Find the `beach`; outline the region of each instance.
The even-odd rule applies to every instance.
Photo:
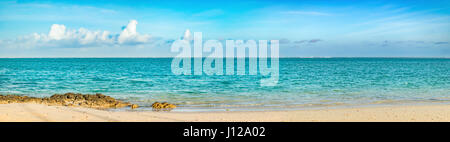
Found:
[[[213,121],[236,122],[257,122],[340,121],[450,121],[450,83],[450,59],[445,58],[356,58],[279,58],[278,80],[276,86],[263,86],[260,81],[271,77],[263,75],[175,75],[171,68],[172,58],[4,58],[0,58],[0,94],[4,95],[0,100],[0,121],[82,121],[119,122],[126,121],[171,122],[203,122]],[[163,108],[168,107],[175,110],[169,112],[153,112],[153,108],[158,106]]]
[[[420,105],[406,105],[384,106],[359,107],[339,108],[329,108],[309,110],[275,111],[227,111],[205,112],[164,112],[142,111],[110,111],[80,107],[56,106],[50,106],[41,104],[25,103],[16,103],[12,104],[0,104],[0,121],[3,122],[354,122],[384,122],[388,121],[397,122],[419,122],[423,121],[432,122],[450,122],[450,104]]]

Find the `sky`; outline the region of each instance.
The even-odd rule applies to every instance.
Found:
[[[291,1],[283,0],[246,0],[208,1],[148,0],[144,1],[126,0],[99,0],[95,1],[87,0],[68,1],[38,0],[0,0],[0,57],[171,57],[179,54],[170,52],[170,47],[174,40],[182,39],[186,32],[202,32],[204,41],[211,39],[222,41],[229,40],[279,40],[279,52],[281,57],[450,57],[450,1],[442,0],[428,0],[424,1],[404,0],[369,1],[361,0],[338,1],[300,0]]]

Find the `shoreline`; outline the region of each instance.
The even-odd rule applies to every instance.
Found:
[[[311,110],[332,109],[342,109],[361,108],[384,107],[408,106],[417,106],[440,105],[450,105],[450,101],[409,101],[405,102],[401,101],[395,102],[377,103],[355,104],[323,105],[319,104],[315,105],[309,105],[287,106],[273,106],[269,107],[265,106],[247,107],[246,106],[242,107],[230,107],[232,108],[226,107],[191,107],[181,106],[175,109],[171,110],[171,112],[253,112],[276,111],[307,111]],[[152,111],[151,107],[142,106],[134,111]],[[133,109],[123,108],[119,108],[115,109],[113,108],[108,111],[128,111]]]
[[[401,122],[429,121],[434,122],[450,122],[450,104],[403,105],[381,106],[363,106],[343,108],[324,108],[308,110],[250,111],[223,111],[201,112],[165,112],[143,111],[113,111],[79,107],[59,106],[50,106],[41,104],[25,103],[14,103],[10,104],[0,104],[0,122],[347,122],[351,121],[364,122],[384,122],[388,121]]]

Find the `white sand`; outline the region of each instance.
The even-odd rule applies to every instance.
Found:
[[[0,121],[20,121],[55,122],[61,122],[95,121],[108,122],[131,121],[172,122],[188,122],[223,121],[228,122],[232,121],[245,122],[261,122],[275,121],[279,122],[294,121],[381,121],[443,121],[450,122],[450,105],[403,106],[364,107],[336,109],[304,110],[288,111],[271,111],[249,112],[154,112],[150,111],[140,112],[120,112],[106,111],[86,108],[57,106],[50,106],[38,104],[0,104]]]

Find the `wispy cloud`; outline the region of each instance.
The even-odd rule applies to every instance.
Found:
[[[99,7],[80,5],[67,5],[63,4],[43,3],[31,2],[33,3],[20,3],[14,1],[10,2],[6,2],[0,3],[0,21],[22,20],[45,21],[56,21],[54,20],[63,21],[78,21],[88,19],[89,22],[95,22],[103,18],[102,17],[112,16],[121,13],[113,9]]]
[[[291,41],[289,39],[283,38],[281,39],[279,39],[279,44],[289,44]]]
[[[318,39],[312,39],[310,40],[304,40],[294,41],[295,44],[310,43],[315,43],[323,41],[324,40]]]
[[[410,9],[408,8],[398,8],[394,9],[386,10],[384,15],[379,15],[378,14],[379,18],[371,18],[371,20],[356,22],[353,24],[351,24],[352,28],[359,29],[342,35],[342,37],[355,39],[364,38],[370,38],[384,40],[400,39],[407,40],[426,40],[430,41],[437,40],[430,37],[432,36],[424,36],[422,33],[433,31],[438,31],[441,29],[448,29],[450,16],[431,15],[431,13],[438,11],[440,9],[429,9],[411,12],[406,11],[403,9]],[[432,35],[435,36],[442,37],[446,34],[442,32],[434,32]]]
[[[449,44],[449,42],[436,42],[433,44],[439,44],[437,45],[445,44]]]

